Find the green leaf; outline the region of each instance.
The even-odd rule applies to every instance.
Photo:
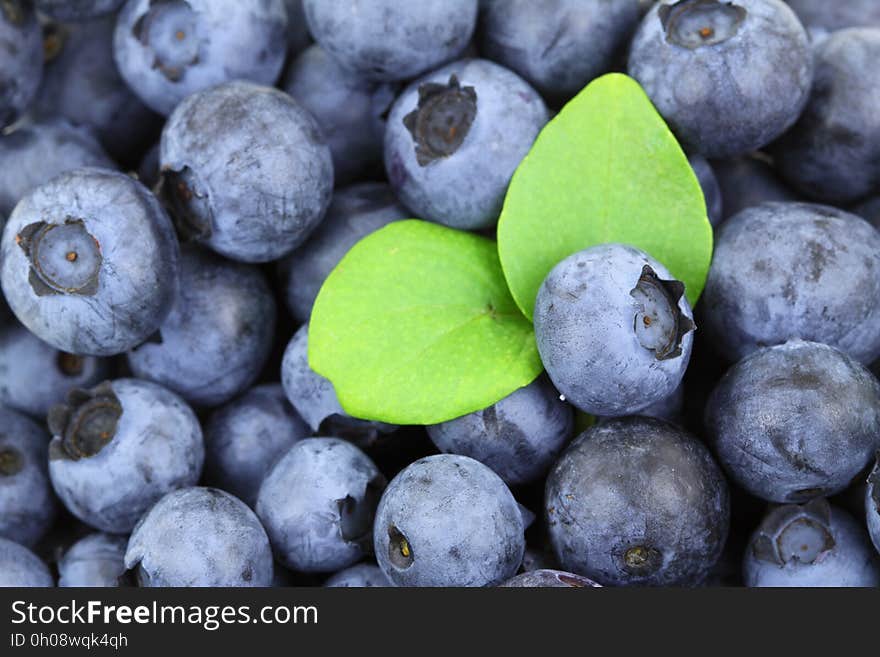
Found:
[[[392,223],[366,237],[350,250],[324,283],[315,303],[310,320],[309,361],[312,369],[332,381],[343,409],[354,417],[400,424],[433,424],[485,408],[535,379],[543,369],[537,350],[531,323],[521,314],[509,292],[500,267],[495,243],[481,237],[415,219]]]
[[[680,146],[637,82],[623,74],[608,74],[590,83],[546,126],[512,178],[498,227],[498,247],[504,273],[518,306],[531,319],[539,286],[553,267],[569,255],[601,243],[619,242],[637,246],[659,260],[686,286],[686,296],[693,305],[703,289],[712,255],[712,232],[700,186]]]

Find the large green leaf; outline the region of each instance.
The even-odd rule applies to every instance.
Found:
[[[687,298],[694,305],[703,288],[712,255],[712,231],[700,186],[680,146],[637,82],[622,74],[610,74],[597,79],[578,94],[544,129],[514,175],[506,197],[498,229],[498,247],[503,270],[517,305],[531,318],[538,289],[549,271],[567,256],[594,245],[613,242],[627,243],[642,249],[663,263],[686,287]]]
[[[532,381],[542,370],[530,322],[521,313],[509,293],[499,263],[494,241],[419,220],[409,220],[390,224],[360,241],[345,257],[326,280],[316,300],[310,320],[309,353],[310,367],[333,383],[342,406],[351,416],[399,424],[433,424],[485,408]]]

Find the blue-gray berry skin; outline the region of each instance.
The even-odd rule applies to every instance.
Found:
[[[788,202],[801,200],[798,194],[784,183],[769,162],[764,159],[751,155],[746,155],[723,160],[715,160],[711,163],[720,189],[724,219],[734,216],[743,210],[767,202]]]
[[[260,485],[275,462],[297,442],[310,435],[311,431],[290,405],[279,384],[268,384],[255,387],[237,399],[213,412],[205,428],[206,476],[216,486],[235,495],[251,507],[255,505]]]
[[[92,356],[79,356],[60,351],[42,341],[17,323],[11,323],[0,330],[0,403],[43,420],[52,405],[62,402],[69,391],[74,388],[92,387],[110,375],[110,361]]]
[[[42,82],[31,109],[34,115],[46,118],[60,117],[76,125],[93,131],[105,149],[118,161],[126,166],[133,166],[141,152],[157,137],[161,127],[161,118],[145,106],[122,79],[113,60],[113,35],[116,17],[108,16],[100,19],[76,24],[51,24],[43,29],[52,30],[46,38],[54,50],[47,61]]]
[[[690,155],[688,159],[702,190],[707,210],[707,217],[714,228],[723,220],[723,203],[721,189],[712,166],[702,155]]]
[[[370,563],[361,563],[342,570],[338,572],[326,580],[324,587],[336,588],[343,587],[367,588],[380,587],[392,587],[393,585],[377,565]]]
[[[70,22],[85,21],[114,12],[123,4],[124,0],[34,0],[34,4],[39,11],[58,21]]]
[[[607,244],[585,250],[566,258],[549,273],[539,289],[534,312],[535,333],[541,359],[553,383],[567,401],[585,412],[602,416],[616,416],[632,414],[670,395],[680,383],[689,361],[695,328],[683,284],[675,280],[664,266],[642,251],[623,244]]]
[[[750,539],[743,560],[743,584],[750,587],[880,587],[880,559],[870,543],[864,529],[846,512],[830,505],[822,498],[803,505],[786,505],[774,508],[765,517]]]
[[[276,558],[291,569],[301,572],[334,572],[357,562],[369,553],[375,510],[387,481],[367,455],[350,443],[336,438],[308,438],[298,442],[272,467],[259,490],[256,511],[269,536]]]
[[[407,212],[398,202],[389,186],[383,183],[362,183],[339,189],[335,192],[325,217],[306,242],[279,262],[279,272],[288,308],[295,319],[301,322],[308,322],[316,296],[327,277],[347,252],[362,238],[392,222],[409,216]]]
[[[651,100],[689,151],[700,153],[708,157],[729,157],[760,148],[779,136],[796,121],[808,99],[813,73],[812,56],[808,36],[792,10],[781,0],[661,0],[648,12],[633,40],[629,58],[629,74],[641,83]]]
[[[0,136],[0,191],[0,217],[9,215],[20,200],[29,192],[62,173],[84,167],[101,167],[113,170],[115,166],[91,133],[84,129],[75,127],[63,120],[51,120],[23,124],[12,131]]]
[[[680,384],[671,394],[657,402],[639,411],[639,415],[660,419],[673,422],[680,420],[684,404],[684,385]]]
[[[51,587],[55,585],[53,578],[46,564],[36,555],[24,546],[4,538],[0,537],[0,587]]]
[[[28,546],[33,545],[48,531],[56,517],[56,504],[47,470],[47,448],[49,437],[45,430],[26,416],[5,407],[0,407],[0,479],[0,537]]]
[[[792,8],[806,27],[813,31],[833,32],[839,30],[852,27],[880,26],[880,5],[874,0],[841,0],[830,2],[826,0],[787,0],[787,4]]]
[[[614,420],[588,429],[568,447],[547,478],[545,497],[545,510],[549,536],[561,568],[591,578],[604,585],[698,585],[709,572],[721,554],[728,533],[729,521],[729,494],[724,477],[706,447],[694,437],[671,424],[651,418],[635,417]]]
[[[841,203],[854,202],[877,191],[880,186],[880,122],[874,109],[880,101],[880,69],[875,65],[880,57],[880,27],[840,30],[816,47],[816,75],[810,99],[800,120],[776,145],[773,152],[777,166],[787,181],[807,195],[822,201]]]
[[[42,32],[32,5],[28,0],[9,0],[0,4],[0,61],[4,62],[0,70],[0,129],[12,124],[25,110],[34,98],[41,80],[43,69],[43,51]]]
[[[288,20],[287,25],[288,56],[294,57],[306,49],[312,41],[305,15],[302,0],[285,0]]]
[[[180,265],[180,282],[178,295],[172,310],[155,335],[128,353],[127,360],[135,377],[154,381],[176,392],[189,402],[198,406],[216,406],[243,392],[254,383],[267,360],[274,336],[276,309],[274,297],[262,271],[250,265],[228,261],[210,252],[194,248],[183,249]]]
[[[134,379],[119,379],[104,383],[90,390],[75,390],[70,393],[67,404],[54,407],[49,415],[49,426],[53,436],[49,449],[49,472],[54,489],[68,510],[82,521],[102,531],[113,533],[128,533],[147,509],[169,491],[197,483],[204,463],[204,448],[201,428],[194,413],[179,396],[156,384]]]
[[[316,44],[308,48],[296,58],[286,72],[281,88],[289,94],[316,119],[325,137],[333,158],[336,185],[348,184],[381,168],[384,122],[378,114],[384,109],[378,99],[389,93],[397,95],[393,86],[380,85],[342,67],[322,48]]]
[[[84,355],[108,356],[127,351],[152,335],[169,313],[177,290],[179,247],[172,224],[156,198],[140,183],[121,173],[103,169],[78,169],[62,174],[28,193],[18,204],[6,224],[0,249],[0,275],[5,298],[20,322],[41,339],[63,351]]]
[[[389,181],[403,203],[418,217],[455,228],[471,230],[491,227],[497,222],[511,177],[549,117],[544,101],[531,86],[516,74],[485,59],[464,59],[441,68],[412,83],[398,98],[391,109],[385,133],[384,158]]]
[[[144,103],[160,114],[169,115],[180,101],[194,93],[231,80],[246,80],[265,85],[274,84],[280,74],[287,51],[287,14],[284,0],[128,0],[119,14],[114,37],[114,56],[122,77]]]
[[[193,94],[178,106],[163,129],[160,150],[160,159],[163,175],[161,194],[169,207],[181,233],[232,259],[247,262],[265,262],[279,258],[299,246],[322,219],[330,201],[334,180],[331,154],[314,118],[288,95],[280,91],[246,82],[235,81]]]
[[[332,383],[311,369],[308,362],[308,324],[303,324],[294,335],[285,350],[281,365],[281,382],[288,399],[302,419],[316,432],[320,430],[325,434],[345,438],[358,444],[367,445],[375,441],[380,435],[395,431],[397,426],[384,423],[365,420],[351,417],[341,408]]]
[[[556,103],[565,102],[580,91],[592,80],[613,68],[615,55],[626,46],[641,18],[638,0],[554,0],[539,2],[528,0],[485,0],[481,3],[479,45],[484,56],[518,73],[538,90],[545,98]]]
[[[706,428],[719,460],[733,480],[755,496],[777,503],[800,502],[821,496],[826,497],[842,491],[866,467],[880,443],[880,385],[870,372],[846,354],[826,345],[797,340],[757,351],[730,368],[713,391],[706,409]]]
[[[130,585],[124,562],[124,557],[128,541],[128,537],[101,533],[94,533],[86,536],[75,543],[65,552],[58,564],[59,576],[58,587],[117,587]]]
[[[559,394],[546,377],[542,376],[527,386],[517,390],[498,402],[482,410],[426,428],[435,446],[443,452],[463,455],[476,459],[489,467],[510,486],[531,482],[544,475],[570,437],[573,426],[573,415],[571,407],[559,399]]]
[[[381,569],[396,586],[419,587],[462,586],[494,586],[512,577],[521,564],[525,547],[522,518],[519,507],[504,482],[486,466],[466,456],[442,454],[422,458],[405,468],[389,484],[377,509],[373,535],[376,558]]]
[[[868,531],[875,547],[880,553],[880,460],[876,466],[875,466],[869,478],[865,499]]]
[[[569,572],[547,569],[540,569],[535,571],[525,572],[510,579],[500,585],[500,587],[511,588],[594,588],[602,586],[588,578]]]
[[[253,511],[239,499],[216,488],[191,487],[174,491],[161,498],[140,520],[131,535],[125,555],[125,567],[134,570],[139,584],[145,587],[269,587],[273,581],[273,565],[271,549],[266,533]]]
[[[310,30],[316,41],[346,68],[361,75],[377,80],[402,80],[415,77],[459,56],[469,43],[477,21],[478,0],[426,0],[403,3],[393,0],[355,0],[351,2],[328,2],[324,0],[303,0],[303,5]]]
[[[880,356],[880,233],[858,216],[831,207],[801,203],[767,203],[748,209],[725,221],[716,234],[715,249],[702,300],[701,325],[719,352],[733,362],[763,346],[779,344],[793,338],[822,342],[841,349],[862,362],[869,363]]]

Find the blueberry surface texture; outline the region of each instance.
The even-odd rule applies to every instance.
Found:
[[[43,67],[43,52],[42,33],[37,17],[30,0],[5,0],[0,6],[0,90],[0,130],[11,124],[23,113],[35,96],[42,77]]]
[[[342,587],[357,588],[390,587],[394,585],[389,581],[381,570],[377,565],[369,563],[361,563],[342,570],[330,577],[324,584],[325,587],[337,588]]]
[[[880,460],[875,466],[868,480],[865,498],[868,530],[875,548],[880,552]]]
[[[111,13],[120,8],[125,0],[34,0],[34,4],[38,10],[56,20],[73,22],[78,21],[84,21]]]
[[[265,262],[279,258],[301,244],[322,219],[329,204],[334,180],[331,153],[317,124],[310,114],[284,92],[238,80],[191,95],[174,111],[163,129],[160,150],[162,174],[161,194],[183,237],[200,242],[228,258],[246,262]]]
[[[287,49],[287,13],[284,0],[128,0],[119,15],[114,36],[114,56],[122,77],[144,103],[160,114],[168,115],[182,99],[194,93],[231,80],[247,80],[260,84],[274,84],[281,72]]]
[[[125,567],[134,573],[139,586],[146,587],[268,587],[273,581],[272,553],[266,533],[255,514],[239,499],[218,489],[202,487],[191,487],[171,492],[159,500],[140,520],[130,536],[125,555]]]
[[[651,418],[632,417],[613,420],[587,430],[572,443],[552,469],[546,482],[545,513],[550,539],[561,567],[606,585],[670,586],[699,584],[715,565],[725,544],[729,526],[729,492],[723,474],[704,445],[692,435],[668,423]]]
[[[189,402],[198,406],[216,406],[243,392],[256,380],[268,357],[274,334],[276,311],[274,297],[262,272],[250,265],[228,261],[207,251],[190,248],[183,251],[180,263],[180,280],[178,296],[171,312],[155,334],[126,355],[135,377],[155,381],[176,392]]]
[[[58,564],[59,576],[58,587],[118,587],[131,585],[131,581],[126,572],[124,557],[128,541],[128,537],[101,533],[94,533],[86,536],[75,543],[65,552]]]
[[[712,160],[711,165],[720,190],[723,219],[734,216],[743,210],[767,202],[788,202],[801,200],[800,196],[784,183],[766,156],[752,154],[723,160]]]
[[[830,505],[822,498],[802,505],[784,505],[769,511],[750,539],[743,562],[744,582],[750,587],[880,587],[880,558],[870,544],[863,528],[846,512]]]
[[[180,397],[156,384],[134,379],[119,379],[88,390],[76,389],[70,393],[67,403],[52,408],[48,420],[53,439],[49,447],[49,472],[56,493],[70,512],[84,522],[102,531],[113,533],[130,532],[145,511],[164,495],[177,488],[194,485],[200,477],[204,460],[204,449],[202,432],[195,414]]]
[[[126,175],[109,170],[92,168],[70,171],[29,192],[16,207],[5,226],[0,250],[2,286],[7,302],[19,320],[39,338],[61,350],[82,355],[108,356],[129,350],[153,334],[170,311],[177,288],[179,246],[170,220],[155,197],[142,185]]]
[[[24,546],[4,538],[0,537],[0,587],[53,587],[55,582],[46,564],[37,556]]]
[[[542,569],[533,571],[522,573],[499,585],[506,588],[594,588],[602,586],[586,577],[567,572],[548,569]]]
[[[587,413],[604,416],[628,415],[668,397],[679,386],[689,361],[695,327],[682,283],[675,280],[666,268],[647,254],[628,245],[608,244],[591,248],[566,258],[549,273],[539,289],[534,314],[535,333],[541,359],[553,383],[568,402]]]
[[[393,0],[354,0],[350,2],[328,2],[324,0],[303,0],[303,6],[310,30],[316,41],[347,69],[375,80],[402,80],[419,75],[459,56],[466,47],[474,31],[477,19],[478,0],[424,0],[412,3],[403,3]]]
[[[677,136],[689,150],[710,157],[730,157],[762,147],[777,138],[797,120],[808,99],[813,75],[812,57],[808,35],[792,10],[781,0],[661,0],[645,16],[632,43],[628,64],[629,74],[639,82]]]
[[[709,220],[713,227],[718,225],[723,220],[723,200],[720,186],[712,165],[703,157],[699,155],[691,155],[688,159],[702,190]]]
[[[525,546],[522,517],[517,504],[504,482],[486,466],[469,457],[445,454],[425,457],[409,465],[392,480],[381,499],[376,515],[374,530],[375,553],[380,568],[396,586],[419,587],[460,586],[494,586],[512,577],[521,563]]]
[[[465,59],[439,69],[412,83],[398,98],[391,109],[385,133],[384,158],[389,181],[404,205],[420,218],[465,230],[488,228],[496,225],[511,176],[550,117],[543,100],[529,84],[509,70],[484,59]]]
[[[796,340],[782,345],[761,349],[730,368],[713,391],[706,409],[706,426],[708,435],[721,463],[733,480],[755,496],[777,503],[803,502],[818,497],[828,497],[843,490],[866,467],[880,445],[880,385],[872,374],[855,360],[831,346]]]

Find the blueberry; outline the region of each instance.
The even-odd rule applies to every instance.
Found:
[[[713,160],[712,165],[720,189],[723,218],[726,219],[737,214],[747,208],[759,205],[765,202],[787,202],[800,200],[799,196],[781,180],[769,162],[759,156],[747,155],[725,160]]]
[[[600,585],[592,580],[576,574],[562,571],[547,569],[541,569],[523,573],[512,578],[501,584],[500,587],[515,588],[521,587],[534,588],[589,588],[600,587]]]
[[[46,564],[32,552],[25,547],[7,539],[0,537],[0,587],[54,587],[54,581]]]
[[[304,50],[312,41],[306,20],[303,5],[303,0],[285,0],[286,9],[288,18],[287,27],[288,56],[295,56]]]
[[[246,82],[235,81],[193,94],[177,107],[163,130],[159,157],[163,173],[162,194],[178,224],[181,233],[232,259],[248,262],[265,262],[279,258],[301,244],[322,219],[329,204],[333,185],[332,157],[315,120],[289,96],[280,91]]]
[[[800,120],[777,144],[773,151],[778,168],[788,181],[805,194],[823,201],[839,203],[854,202],[877,191],[880,186],[880,122],[874,109],[880,98],[880,68],[874,65],[880,58],[880,27],[840,30],[816,47],[816,75],[810,99]]]
[[[717,232],[714,256],[703,295],[701,324],[720,353],[733,362],[763,346],[782,343],[793,337],[825,343],[843,350],[856,359],[868,363],[880,356],[880,233],[859,217],[830,207],[800,203],[767,203],[748,209],[725,221]]]
[[[389,85],[380,85],[342,67],[320,45],[313,45],[300,54],[286,72],[281,88],[289,94],[314,116],[327,140],[333,159],[336,184],[345,184],[374,172],[382,164],[383,121],[376,111],[383,108],[375,98],[394,93],[394,88]]]
[[[796,121],[807,101],[812,80],[812,57],[808,37],[793,11],[782,0],[661,0],[645,17],[633,41],[629,58],[629,73],[640,83],[678,137],[689,150],[710,157],[728,157],[759,148],[779,136]]]
[[[69,391],[76,387],[92,387],[109,376],[110,364],[108,360],[87,356],[80,356],[56,350],[16,323],[0,328],[0,403],[43,420],[52,405],[62,402]]]
[[[273,566],[271,550],[266,533],[256,516],[245,504],[233,496],[213,488],[193,487],[173,491],[164,496],[141,518],[130,537],[125,555],[125,567],[134,571],[141,586],[152,587],[269,587],[273,580]]]
[[[279,264],[279,271],[288,308],[296,320],[307,323],[317,295],[326,278],[350,249],[362,238],[393,221],[406,218],[408,214],[397,202],[392,190],[385,183],[363,183],[339,189],[335,192],[325,217],[306,242],[283,259]]]
[[[359,588],[370,587],[389,587],[393,586],[378,566],[370,563],[361,563],[342,570],[338,572],[326,580],[323,587],[355,587]]]
[[[70,393],[67,404],[54,407],[49,415],[49,428],[53,435],[49,450],[49,473],[56,493],[70,512],[84,522],[102,531],[114,533],[129,533],[144,512],[161,497],[174,489],[193,485],[199,480],[204,460],[204,449],[201,429],[194,413],[177,395],[153,383],[131,379],[120,379],[102,384],[90,390],[75,390]]]
[[[547,547],[536,548],[527,546],[524,554],[522,563],[519,570],[524,573],[540,570],[558,570],[558,564],[551,550]]]
[[[721,554],[728,533],[729,501],[726,481],[707,449],[694,437],[671,424],[651,418],[634,417],[614,420],[588,429],[571,444],[549,474],[546,485],[545,504],[549,535],[561,567],[608,585],[695,585],[705,578]]]
[[[34,0],[34,4],[39,11],[58,21],[84,21],[114,12],[123,4],[124,0]]]
[[[129,580],[126,574],[124,559],[128,538],[124,536],[118,536],[100,533],[92,533],[79,540],[68,549],[58,563],[59,576],[58,587],[116,587],[129,585]]]
[[[272,467],[259,490],[256,511],[270,538],[276,558],[291,569],[302,572],[333,572],[353,564],[369,553],[374,514],[386,481],[374,464],[360,449],[345,441],[334,438],[308,438],[298,442]]]
[[[151,189],[155,188],[160,179],[159,148],[159,142],[156,142],[153,146],[148,149],[139,163],[136,172],[136,177],[146,186]]]
[[[102,169],[79,169],[62,174],[27,194],[15,208],[4,229],[2,244],[2,289],[11,308],[20,321],[39,338],[61,350],[78,354],[104,356],[121,353],[135,346],[154,333],[171,308],[177,288],[179,247],[170,221],[154,196],[142,185],[124,174]]]
[[[46,183],[61,173],[84,167],[100,167],[111,169],[116,167],[97,141],[87,130],[75,127],[64,121],[47,121],[21,125],[12,131],[0,136],[0,193],[0,216],[8,216],[22,197],[35,188]]]
[[[374,524],[374,542],[377,561],[384,574],[397,586],[493,586],[513,577],[522,561],[525,546],[521,513],[515,500],[504,482],[486,466],[466,456],[443,454],[423,458],[406,467],[392,480],[381,499]]]
[[[51,527],[56,515],[56,504],[46,469],[48,436],[44,430],[27,417],[7,408],[0,407],[0,506],[0,537],[30,546],[36,543]]]
[[[639,415],[665,420],[674,423],[680,419],[684,405],[684,385],[682,383],[668,396],[639,411]]]
[[[113,60],[113,34],[115,23],[115,17],[109,16],[98,20],[69,25],[52,24],[45,29],[51,30],[45,37],[49,56],[40,88],[32,108],[33,114],[46,118],[61,117],[76,125],[92,130],[105,148],[114,158],[128,166],[136,164],[138,155],[156,138],[161,127],[160,117],[147,108],[129,88],[121,77]],[[47,158],[43,164],[53,162]]]
[[[394,0],[356,0],[352,2],[328,2],[324,0],[303,0],[303,5],[310,30],[316,41],[346,68],[361,75],[378,80],[401,80],[417,76],[459,56],[468,44],[474,31],[477,18],[478,0],[426,0],[402,3]]]
[[[190,403],[201,406],[215,406],[225,402],[244,391],[256,380],[271,350],[275,327],[276,309],[272,292],[262,272],[250,265],[229,262],[211,253],[197,249],[184,249],[180,262],[180,282],[178,296],[171,312],[153,337],[127,354],[128,362],[135,376],[157,382],[179,394]]]
[[[497,222],[510,178],[548,119],[547,109],[539,95],[517,75],[487,60],[467,59],[450,64],[414,82],[401,94],[392,107],[385,133],[384,158],[389,180],[403,203],[420,218],[460,229],[478,229],[491,227]]]
[[[723,203],[720,186],[712,166],[702,155],[691,155],[688,159],[702,190],[707,210],[707,217],[714,228],[723,220]]]
[[[274,84],[280,74],[286,55],[288,21],[284,0],[128,0],[119,15],[114,37],[114,55],[121,74],[133,91],[156,112],[168,115],[182,99],[194,93],[231,80],[245,80],[268,85]]]
[[[310,434],[309,429],[289,404],[280,385],[268,384],[255,387],[236,400],[216,410],[211,416],[205,430],[206,472],[209,479],[219,487],[235,495],[251,507],[255,505],[259,488],[264,478],[275,462],[297,442]]]
[[[694,327],[690,306],[684,296],[684,285],[674,279],[664,266],[640,250],[622,244],[607,244],[588,249],[566,258],[549,273],[539,289],[534,314],[535,333],[541,359],[555,386],[571,404],[588,413],[605,416],[616,416],[634,413],[669,396],[680,383],[690,358]]]
[[[613,3],[602,0],[554,0],[539,2],[528,0],[483,0],[481,4],[479,45],[485,56],[513,70],[529,82],[547,99],[559,103],[568,100],[595,78],[613,68],[615,55],[627,44],[638,24],[640,17],[638,0],[619,0]]]
[[[572,408],[559,399],[559,394],[543,375],[527,386],[517,390],[498,402],[482,410],[426,428],[431,439],[442,452],[464,455],[476,459],[489,467],[509,485],[523,484],[543,476],[571,436],[573,421]]]
[[[27,108],[35,96],[41,79],[43,68],[43,51],[42,32],[32,5],[29,0],[4,0],[0,5],[0,77],[0,129],[12,124]]]
[[[878,459],[878,463],[874,468],[869,478],[865,499],[867,518],[867,524],[870,535],[875,547],[880,553],[880,459]]]
[[[826,0],[787,0],[787,4],[794,10],[804,25],[810,29],[811,33],[831,32],[851,27],[880,26],[880,5],[874,0],[841,0],[830,2]]]
[[[751,538],[743,561],[744,583],[750,587],[880,587],[880,560],[870,545],[864,530],[849,514],[830,505],[822,498],[803,505],[786,505],[774,508],[765,517]]]
[[[781,345],[758,350],[730,368],[713,391],[706,409],[706,426],[719,459],[733,480],[754,495],[773,502],[799,502],[840,492],[864,469],[880,444],[880,385],[870,372],[844,353],[826,345],[797,340]]]
[[[331,382],[313,371],[308,365],[308,325],[304,324],[294,335],[285,350],[281,366],[281,381],[287,398],[302,418],[312,430],[347,439],[362,445],[368,445],[376,441],[380,434],[389,433],[397,429],[395,425],[369,421],[351,417],[342,409]]]

